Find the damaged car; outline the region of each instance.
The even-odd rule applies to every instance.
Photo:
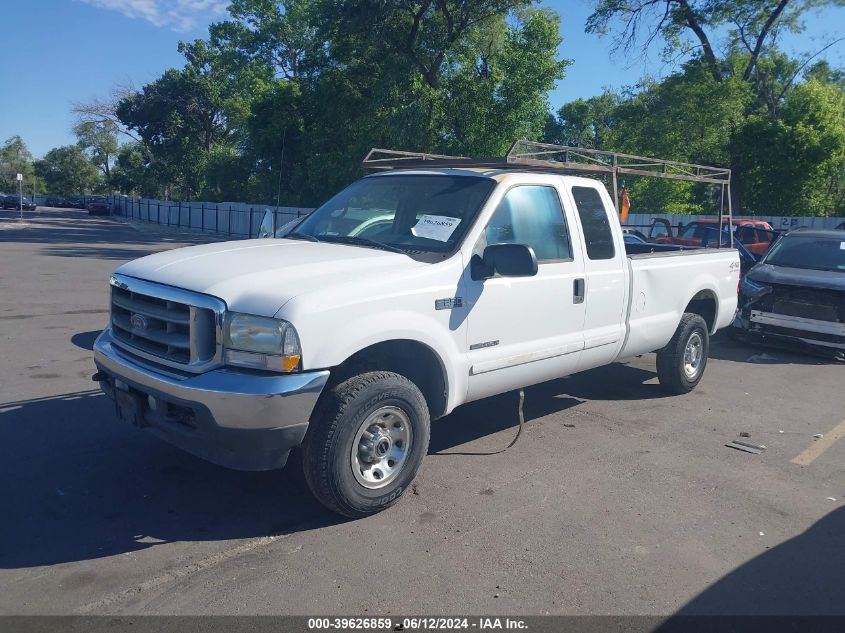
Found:
[[[799,229],[782,236],[761,261],[741,279],[738,311],[731,332],[737,338],[744,341],[797,347],[804,351],[819,353],[845,361],[845,231]]]

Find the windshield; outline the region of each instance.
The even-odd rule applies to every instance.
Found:
[[[793,235],[784,237],[771,249],[765,259],[765,263],[783,267],[800,268],[835,271],[845,271],[845,241],[834,238],[814,237]]]
[[[406,174],[369,177],[355,182],[312,213],[288,234],[292,237],[306,235],[321,241],[371,242],[410,251],[450,252],[459,242],[496,183],[493,179],[471,176],[421,175]]]

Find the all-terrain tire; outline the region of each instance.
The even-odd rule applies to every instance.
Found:
[[[671,340],[666,346],[657,352],[657,371],[660,384],[668,391],[674,394],[684,394],[693,390],[702,378],[706,367],[709,350],[709,334],[706,322],[699,314],[685,312]]]
[[[408,488],[416,475],[428,448],[430,429],[430,414],[424,397],[415,384],[403,376],[388,371],[374,371],[360,374],[347,379],[323,394],[313,414],[302,447],[303,472],[309,487],[317,499],[329,509],[351,518],[359,518],[376,513],[395,503]],[[393,479],[382,487],[368,488],[360,482],[360,473],[355,475],[353,446],[363,424],[377,412],[386,409],[401,410],[405,419],[401,423],[410,425],[410,439],[402,465]]]

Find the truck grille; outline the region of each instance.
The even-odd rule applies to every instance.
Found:
[[[790,316],[834,322],[845,322],[845,293],[829,290],[824,290],[793,286],[774,285],[771,297],[771,312]]]
[[[153,284],[129,280],[123,281],[115,277],[112,281],[111,292],[111,322],[113,338],[117,345],[150,360],[191,371],[202,371],[219,360],[218,313],[222,314],[222,301],[220,308],[207,305],[214,299],[197,294],[198,301],[191,301],[192,294],[165,287],[158,288]]]

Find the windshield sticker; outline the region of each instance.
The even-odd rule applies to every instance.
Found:
[[[840,248],[841,250],[845,250],[845,241],[844,241],[840,243]]]
[[[412,229],[412,233],[414,236],[446,242],[462,220],[459,218],[432,215],[423,215]]]

